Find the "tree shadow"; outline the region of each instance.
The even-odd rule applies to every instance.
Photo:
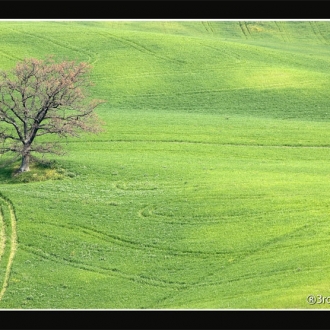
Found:
[[[47,161],[43,160],[33,157],[30,163],[30,171],[20,173],[16,173],[20,166],[20,162],[18,161],[7,166],[0,168],[0,184],[9,184],[26,183],[43,181],[54,180],[59,180],[63,179],[67,177],[76,177],[75,173],[69,172],[60,166],[57,162],[53,161]]]
[[[5,167],[1,168],[0,169],[0,183],[4,183],[9,180],[10,180],[13,174],[14,170],[12,166]]]

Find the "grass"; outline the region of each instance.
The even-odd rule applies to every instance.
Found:
[[[327,304],[309,305],[306,300],[309,294],[328,296],[329,288],[325,276],[328,269],[329,203],[328,179],[330,139],[328,105],[330,24],[326,22],[110,22],[0,22],[1,46],[0,63],[3,68],[13,67],[18,57],[33,56],[42,57],[51,52],[60,57],[93,62],[93,97],[109,100],[97,110],[106,124],[104,133],[65,140],[62,145],[68,153],[63,157],[52,156],[53,165],[35,167],[23,177],[10,176],[16,164],[0,170],[0,192],[13,203],[17,220],[18,247],[13,263],[7,289],[0,302],[0,308],[158,309],[315,308],[328,308]],[[4,265],[0,263],[0,282],[4,276]]]

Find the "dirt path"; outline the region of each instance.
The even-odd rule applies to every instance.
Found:
[[[6,244],[6,231],[4,219],[1,207],[0,209],[0,262],[4,253]]]
[[[8,286],[9,282],[10,274],[13,262],[17,248],[17,237],[16,222],[16,218],[13,206],[10,200],[9,200],[0,194],[1,207],[8,207],[9,212],[10,216],[10,221],[6,222],[5,216],[1,208],[0,217],[0,260],[5,253],[8,248],[10,250],[9,255],[5,263],[6,267],[4,278],[2,284],[0,288],[1,289],[0,294],[0,302],[3,297]],[[10,233],[10,237],[7,237],[8,233]]]

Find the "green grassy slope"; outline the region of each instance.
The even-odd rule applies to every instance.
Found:
[[[0,303],[0,308],[255,308],[327,308],[328,304],[308,305],[307,295],[328,295],[329,286],[325,275],[330,266],[328,259],[330,193],[328,187],[330,159],[329,102],[329,63],[330,22],[125,22],[100,21],[96,22],[0,22],[0,68],[9,69],[20,59],[55,54],[57,58],[91,62],[94,67],[92,97],[109,100],[96,110],[106,123],[105,132],[96,136],[83,135],[81,139],[69,139],[63,143],[68,155],[53,158],[71,175],[61,180],[13,184],[8,168],[0,169],[0,192],[13,203],[17,220],[18,246],[6,291]],[[5,255],[0,262],[0,287],[4,283]],[[0,238],[5,226],[0,220]]]

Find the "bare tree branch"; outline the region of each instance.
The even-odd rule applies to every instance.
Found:
[[[35,141],[36,137],[48,134],[55,134],[60,137],[77,136],[79,131],[99,132],[102,124],[94,112],[95,108],[105,101],[99,100],[87,101],[87,88],[92,85],[87,76],[91,68],[87,63],[77,63],[73,61],[64,61],[57,64],[51,56],[44,60],[30,58],[18,63],[14,69],[8,72],[0,71],[0,125],[2,121],[0,133],[0,141],[7,145],[1,149],[0,153],[13,152],[22,156],[22,164],[20,171],[28,170],[28,165],[31,152],[44,153],[59,153],[59,148],[52,143],[48,144],[37,145]],[[12,140],[12,145],[6,142]]]

